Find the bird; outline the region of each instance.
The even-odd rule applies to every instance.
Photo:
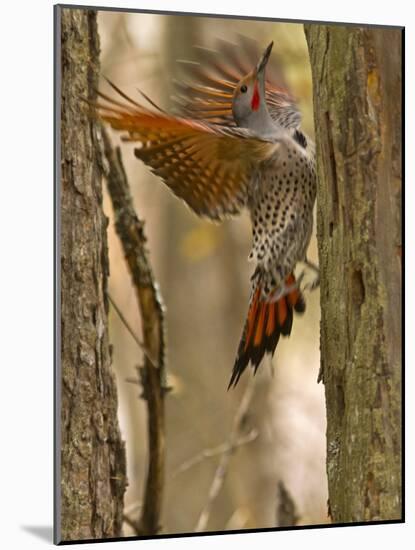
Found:
[[[248,260],[254,263],[248,311],[228,387],[235,387],[246,368],[251,365],[255,374],[265,355],[273,356],[280,337],[291,335],[294,312],[301,314],[305,311],[304,289],[300,285],[304,272],[296,279],[294,271],[298,263],[302,263],[317,272],[312,288],[318,285],[318,268],[307,259],[306,253],[311,238],[316,187],[315,150],[313,142],[300,130],[301,115],[295,102],[275,65],[266,73],[273,46],[272,41],[260,56],[249,39],[241,38],[239,45],[222,40],[218,52],[200,48],[201,62],[181,63],[194,80],[176,83],[178,94],[175,99],[177,113],[168,113],[141,92],[151,107],[131,98],[112,82],[107,80],[117,99],[97,90],[99,98],[93,105],[98,117],[115,130],[122,132],[121,140],[136,143],[135,156],[145,164],[198,216],[215,222],[239,214],[245,207],[249,212],[252,224],[253,241]]]

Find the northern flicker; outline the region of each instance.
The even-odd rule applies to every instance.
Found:
[[[249,209],[253,230],[253,243],[249,258],[255,265],[248,314],[228,387],[235,386],[247,366],[251,363],[255,373],[266,352],[273,355],[280,336],[290,336],[294,311],[301,313],[305,310],[305,300],[293,273],[298,262],[307,263],[306,252],[311,237],[316,187],[314,148],[310,141],[299,129],[301,117],[293,99],[287,91],[275,67],[266,80],[265,75],[273,44],[268,46],[260,58],[253,61],[253,46],[247,39],[240,38],[247,55],[243,62],[237,48],[222,40],[221,55],[215,58],[210,50],[201,50],[203,63],[186,65],[193,76],[193,82],[179,85],[180,93],[178,101],[183,116],[169,115],[150,100],[151,109],[132,99],[110,82],[120,97],[118,101],[100,92],[101,101],[96,106],[100,117],[116,130],[125,131],[122,140],[139,143],[134,153],[179,197],[199,216],[217,220],[239,213],[243,207]]]

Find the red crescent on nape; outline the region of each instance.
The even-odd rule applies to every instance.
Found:
[[[258,82],[256,81],[255,80],[254,90],[251,102],[251,107],[253,111],[257,111],[259,109],[260,103],[260,98],[258,86]]]

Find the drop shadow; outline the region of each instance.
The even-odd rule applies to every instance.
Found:
[[[35,536],[40,539],[53,544],[53,527],[51,526],[24,525],[23,525],[20,527],[25,531]]]

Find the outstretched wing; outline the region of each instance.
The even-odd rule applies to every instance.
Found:
[[[110,124],[114,129],[127,132],[122,138],[124,141],[136,142],[140,145],[135,151],[135,155],[151,168],[156,175],[160,176],[175,194],[186,202],[196,214],[218,220],[230,215],[237,214],[246,203],[248,184],[253,171],[258,164],[271,156],[279,146],[279,143],[262,140],[254,136],[247,129],[223,127],[202,122],[170,116],[162,111],[157,112],[149,110],[127,96],[113,84],[109,83],[125,101],[117,101],[100,92],[101,101],[95,105],[101,119]]]
[[[221,39],[217,40],[217,49],[213,50],[201,47],[195,47],[197,62],[179,61],[184,71],[184,82],[176,82],[177,94],[174,98],[180,113],[190,118],[208,120],[212,123],[229,126],[236,126],[232,114],[232,96],[237,83],[254,68],[262,52],[257,42],[243,35],[238,35],[238,43],[234,43]],[[299,128],[301,121],[301,116],[294,99],[290,94],[275,53],[267,64],[266,87],[266,100],[272,118],[285,128]]]

